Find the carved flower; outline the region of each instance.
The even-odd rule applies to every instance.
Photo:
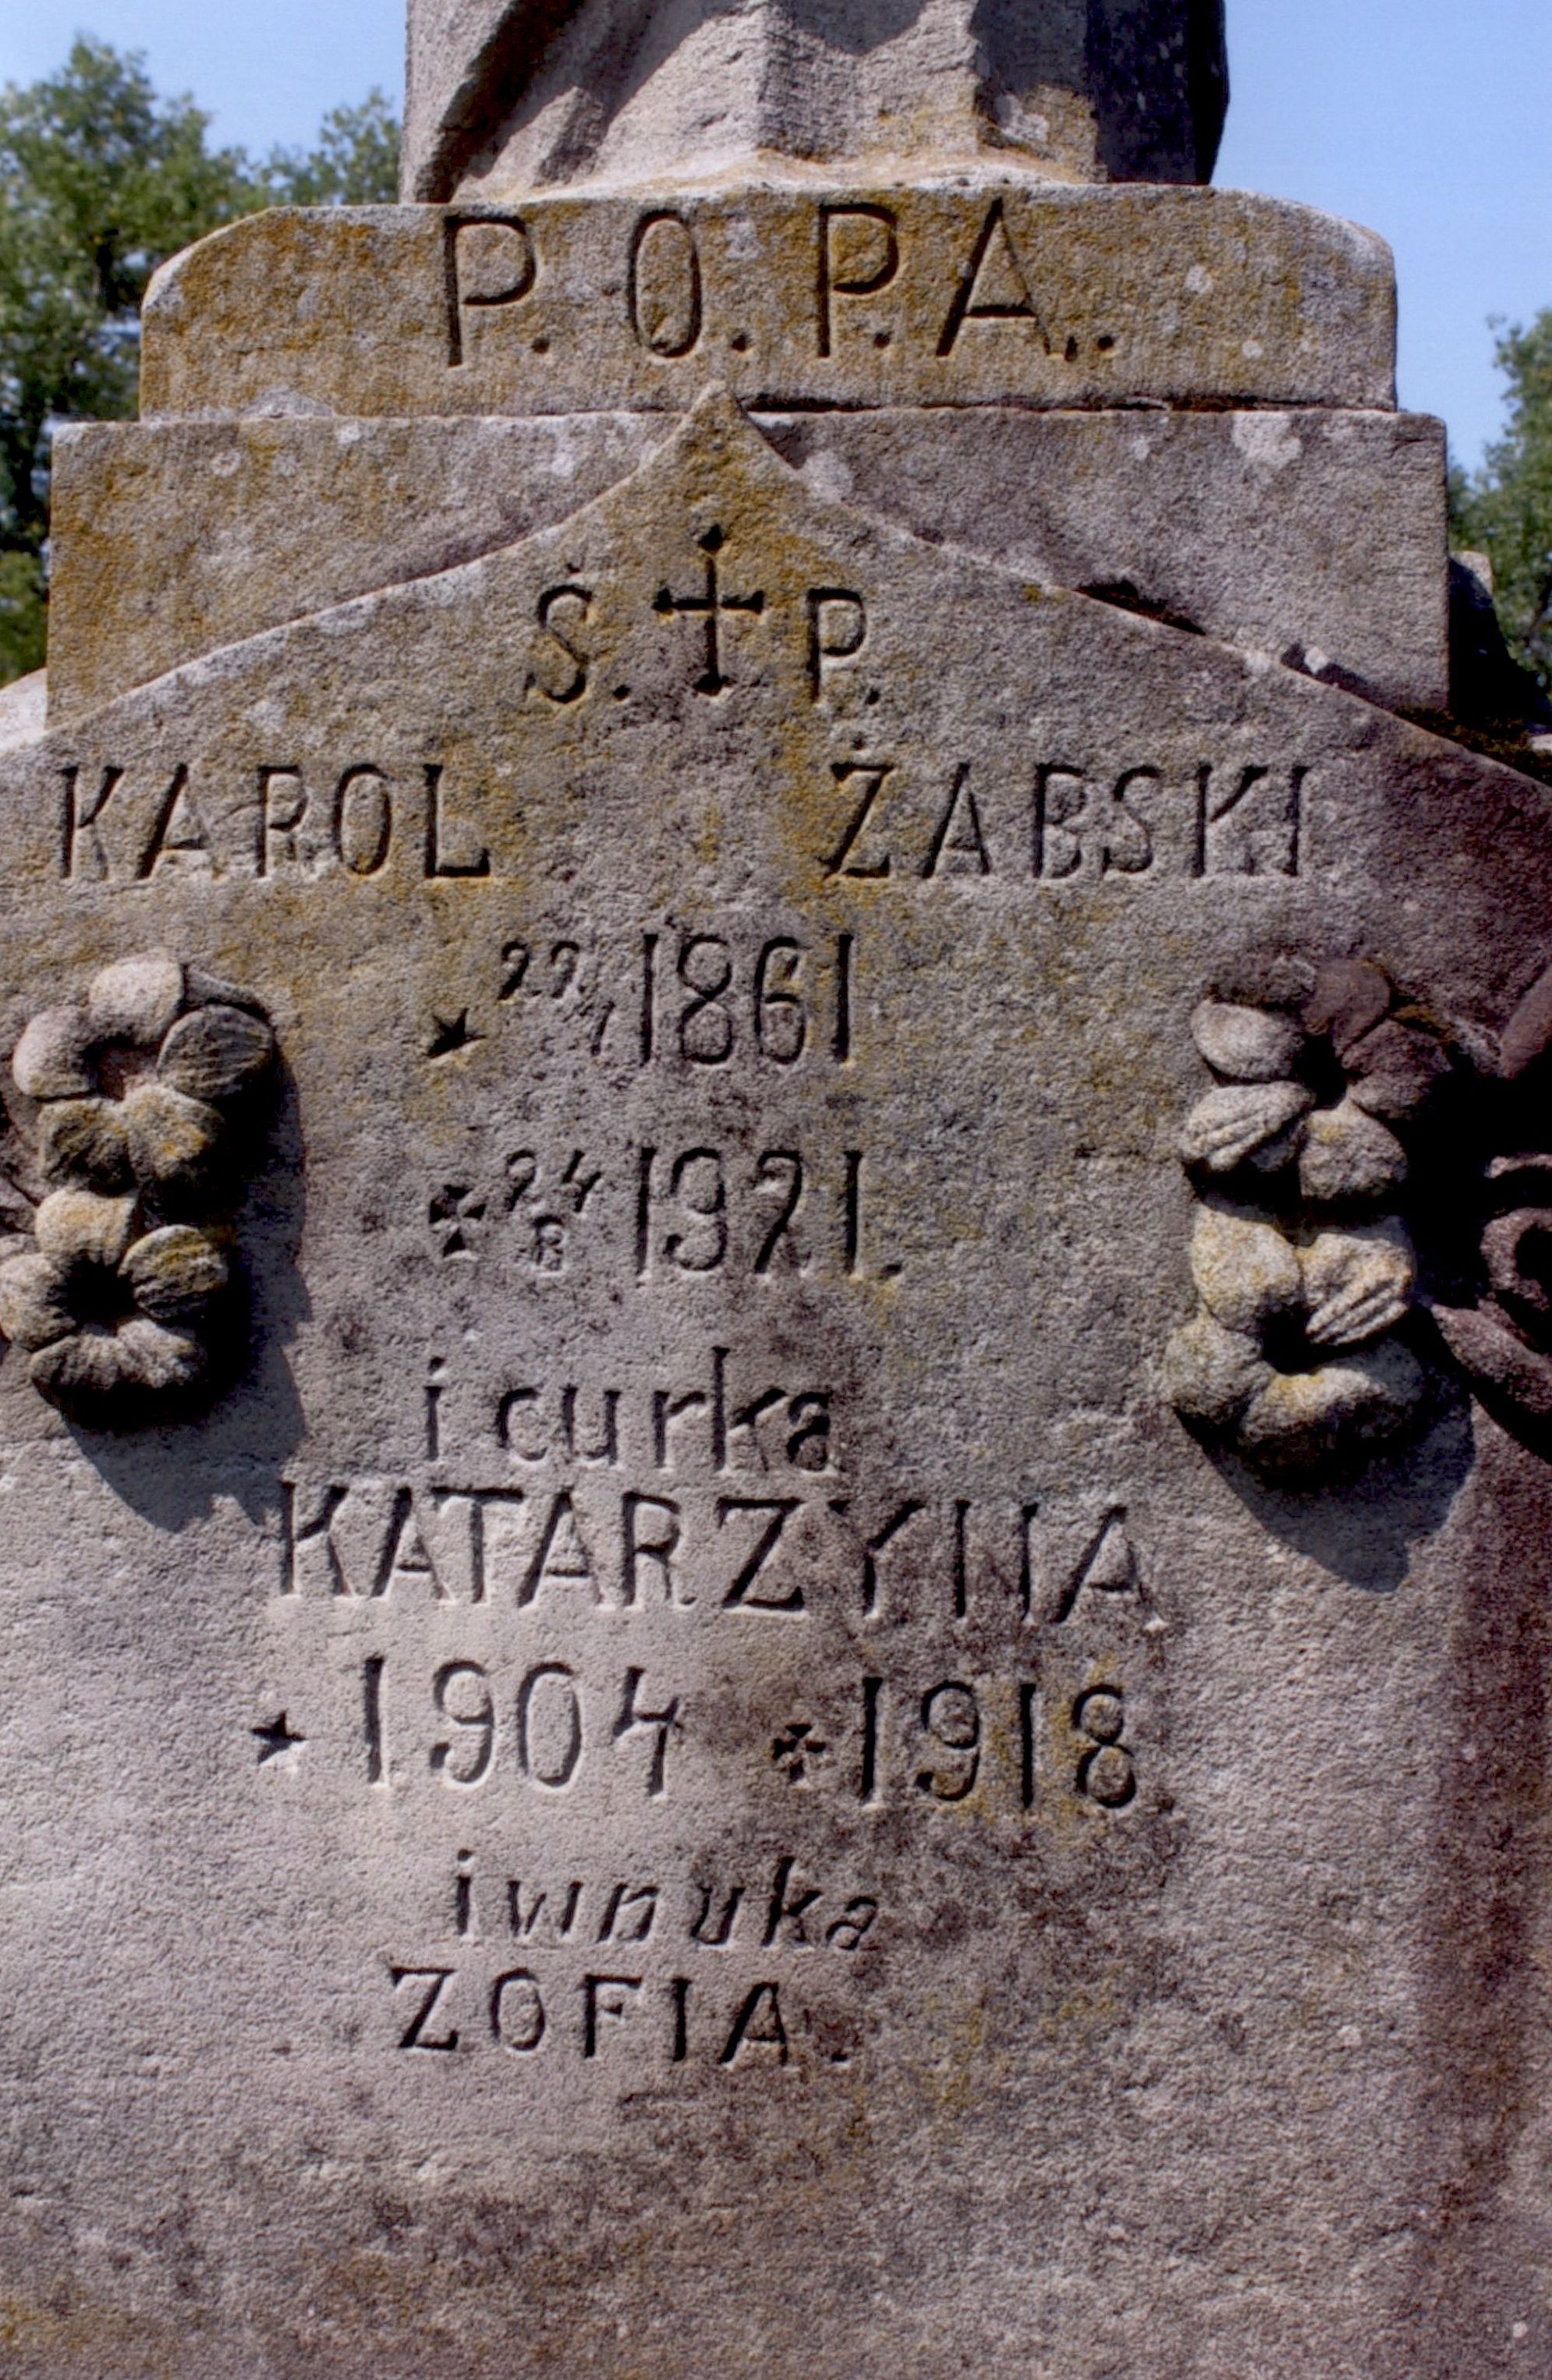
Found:
[[[29,1357],[29,1378],[46,1399],[86,1421],[111,1426],[156,1417],[211,1375],[212,1347],[229,1287],[229,1265],[209,1211],[223,1199],[216,1165],[230,1121],[275,1058],[274,1035],[257,1003],[232,987],[188,968],[165,953],[150,953],[100,969],[82,997],[47,1009],[30,1021],[13,1052],[12,1066],[30,1156],[32,1246],[0,1265],[0,1331]]]
[[[168,954],[155,952],[109,965],[94,978],[84,999],[48,1009],[30,1021],[12,1055],[12,1076],[24,1098],[38,1104],[38,1160],[43,1180],[52,1184],[80,1181],[107,1195],[139,1187],[178,1196],[197,1188],[216,1153],[227,1111],[267,1070],[275,1053],[272,1029],[245,993],[186,969]]]
[[[1342,961],[1324,968],[1300,1014],[1214,998],[1201,1003],[1191,1026],[1199,1052],[1221,1081],[1194,1107],[1180,1137],[1182,1160],[1192,1172],[1225,1182],[1243,1169],[1266,1178],[1287,1174],[1303,1201],[1323,1207],[1375,1206],[1391,1197],[1407,1179],[1407,1153],[1392,1126],[1417,1115],[1449,1064],[1437,1038],[1427,1026],[1395,1011],[1395,990],[1382,970],[1364,961]]]
[[[1248,1461],[1267,1472],[1288,1474],[1346,1463],[1402,1430],[1422,1404],[1427,1390],[1424,1369],[1409,1348],[1390,1334],[1408,1310],[1417,1278],[1414,1251],[1405,1227],[1395,1217],[1344,1228],[1316,1228],[1294,1237],[1267,1214],[1238,1213],[1214,1205],[1200,1213],[1193,1238],[1192,1268],[1198,1298],[1197,1315],[1172,1337],[1164,1360],[1167,1393],[1184,1419],[1233,1445]]]
[[[1406,1181],[1409,1159],[1397,1130],[1419,1113],[1450,1063],[1436,1032],[1398,1005],[1393,985],[1379,967],[1359,959],[1327,965],[1299,1005],[1210,997],[1193,1014],[1193,1039],[1219,1082],[1194,1107],[1181,1134],[1180,1155],[1204,1195],[1191,1249],[1197,1312],[1172,1338],[1164,1361],[1168,1393],[1182,1416],[1269,1474],[1287,1475],[1351,1464],[1409,1425],[1427,1396],[1425,1368],[1396,1332],[1413,1301],[1418,1269],[1410,1235],[1390,1207]]]
[[[1552,1425],[1552,1155],[1544,1142],[1552,1046],[1552,966],[1539,974],[1505,1022],[1487,1069],[1496,1095],[1490,1135],[1497,1148],[1485,1167],[1485,1214],[1479,1250],[1486,1290],[1473,1306],[1457,1306],[1437,1300],[1431,1309],[1440,1333],[1473,1390],[1513,1426],[1532,1427],[1544,1452]]]
[[[201,1377],[208,1358],[200,1333],[229,1281],[227,1261],[212,1236],[185,1223],[138,1233],[139,1206],[134,1195],[109,1198],[91,1190],[63,1190],[45,1198],[35,1218],[36,1251],[0,1264],[0,1330],[30,1356],[30,1378],[48,1401],[67,1408],[111,1409],[135,1398],[190,1389]]]
[[[1437,1302],[1431,1309],[1444,1340],[1478,1392],[1497,1397],[1521,1418],[1544,1427],[1552,1422],[1552,1154],[1496,1157],[1487,1167],[1488,1196],[1502,1205],[1482,1230],[1481,1255],[1488,1289],[1474,1307],[1460,1308]]]

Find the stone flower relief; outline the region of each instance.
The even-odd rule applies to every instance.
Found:
[[[28,1023],[12,1053],[14,1131],[23,1157],[8,1170],[30,1221],[28,1235],[0,1265],[0,1332],[26,1355],[31,1382],[45,1398],[76,1419],[117,1427],[168,1419],[210,1380],[236,1333],[230,1274],[230,1201],[245,1113],[275,1059],[274,1037],[261,1006],[246,994],[158,951],[102,968],[81,997],[44,1010]]]
[[[1418,1257],[1400,1207],[1411,1167],[1405,1136],[1451,1065],[1437,1030],[1399,1004],[1393,986],[1377,965],[1349,960],[1326,968],[1302,1001],[1283,1007],[1208,998],[1192,1018],[1195,1046],[1218,1081],[1187,1116],[1179,1148],[1201,1200],[1190,1251],[1197,1312],[1171,1340],[1165,1361],[1167,1392],[1182,1417],[1267,1474],[1287,1475],[1360,1462],[1414,1420],[1429,1392],[1425,1365],[1399,1330],[1415,1299]]]
[[[1473,1304],[1442,1296],[1432,1305],[1433,1318],[1449,1352],[1477,1393],[1505,1419],[1533,1430],[1545,1450],[1552,1422],[1552,1156],[1544,1140],[1552,1113],[1548,1077],[1552,1049],[1552,973],[1549,968],[1531,989],[1501,1031],[1485,1091],[1479,1198],[1480,1238]]]
[[[1164,1363],[1167,1393],[1184,1421],[1271,1476],[1289,1478],[1358,1466],[1417,1419],[1430,1398],[1430,1370],[1453,1368],[1499,1419],[1552,1454],[1552,1152],[1544,1148],[1552,1113],[1552,968],[1537,980],[1497,1036],[1449,1028],[1403,1002],[1382,969],[1364,960],[1342,960],[1308,978],[1287,1000],[1206,999],[1191,1021],[1197,1050],[1217,1081],[1186,1117],[1179,1149],[1200,1199],[1190,1252],[1197,1311],[1170,1341]],[[1412,1224],[1428,1218],[1427,1263],[1420,1264]]]

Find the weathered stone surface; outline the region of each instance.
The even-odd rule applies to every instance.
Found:
[[[42,670],[0,689],[0,750],[11,749],[42,733],[45,722],[47,693],[45,674]]]
[[[1416,417],[1338,412],[1156,414],[909,410],[758,417],[761,429],[821,493],[847,496],[926,535],[994,555],[1042,583],[1094,589],[1336,679],[1386,703],[1443,711],[1449,700],[1444,443],[1441,426]],[[364,422],[294,419],[94,427],[61,432],[55,459],[50,676],[52,716],[67,720],[209,650],[358,594],[474,556],[572,509],[625,473],[670,431],[656,416],[598,414],[563,419]]]
[[[993,10],[941,0],[899,8],[883,0],[746,0],[650,14],[612,0],[585,0],[558,12],[514,0],[411,0],[404,176],[406,199],[441,200],[468,190],[501,195],[600,177],[649,187],[665,176],[788,157],[798,170],[818,161],[879,156],[913,165],[996,151],[1064,177],[1169,183],[1209,180],[1228,97],[1221,0],[1030,0]]]
[[[924,536],[972,547],[1046,584],[1097,591],[1327,676],[1388,705],[1444,711],[1449,699],[1444,430],[1426,417],[1312,410],[1259,412],[813,414],[765,425],[776,446],[823,492],[882,511]]]
[[[434,204],[251,220],[169,266],[147,309],[145,426],[66,433],[55,456],[50,683],[0,695],[0,1495],[1,2364],[14,2380],[958,2379],[1482,2380],[1552,2367],[1552,1812],[1546,1548],[1552,1524],[1552,857],[1546,791],[1378,708],[1443,710],[1449,687],[1442,431],[1395,411],[1389,253],[1352,225],[1228,192],[1084,185],[1206,175],[1224,97],[1218,0],[413,0],[406,190]],[[1462,717],[1520,729],[1485,591],[1452,622]]]
[[[721,401],[590,507],[502,552],[252,638],[5,759],[0,880],[13,1031],[153,950],[249,986],[273,1019],[284,1080],[235,1232],[252,1306],[252,1351],[200,1420],[107,1433],[44,1401],[106,1393],[90,1329],[0,1366],[4,2063],[3,2324],[17,2380],[672,2380],[710,2367],[808,2380],[961,2374],[1463,2380],[1546,2362],[1548,2095],[1545,1573],[1552,1479],[1533,1424],[1544,1327],[1507,1242],[1489,1294],[1473,1266],[1482,1185],[1532,1208],[1552,889],[1545,790],[1306,677],[942,548],[818,496]],[[1276,1167],[1199,1188],[1174,1143],[1204,1094],[1303,1085],[1295,1124],[1336,1111],[1368,1037],[1394,1026],[1448,1052],[1441,1125],[1403,1121],[1409,1180],[1386,1201],[1303,1204],[1298,1131]],[[179,1394],[181,1334],[143,1313],[122,1327],[114,1394]],[[130,1251],[139,1295],[216,1277],[202,1249]],[[0,1271],[0,1308],[55,1330],[53,1281]],[[1199,1048],[1206,1001],[1270,1020]],[[1302,1365],[1271,1325],[1303,1314],[1323,1352]]]
[[[1373,235],[1302,207],[1233,192],[1161,188],[1069,188],[950,176],[911,189],[879,182],[532,200],[506,214],[427,208],[278,211],[232,225],[162,268],[146,300],[142,399],[148,415],[321,410],[348,415],[561,413],[609,407],[677,410],[715,382],[757,406],[1025,403],[1058,407],[1143,398],[1177,403],[1393,406],[1396,303],[1390,251]]]
[[[71,717],[202,653],[382,586],[443,570],[564,516],[629,472],[669,430],[653,416],[593,413],[577,419],[393,421],[286,419],[90,426],[59,434],[53,487],[49,698],[55,719]]]

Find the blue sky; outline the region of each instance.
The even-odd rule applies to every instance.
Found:
[[[1458,453],[1471,460],[1498,424],[1499,406],[1488,316],[1523,319],[1552,300],[1552,6],[1547,0],[1228,0],[1235,100],[1219,179],[1326,206],[1380,230],[1397,248],[1401,296],[1402,402],[1446,418]],[[402,77],[402,0],[265,0],[262,6],[179,0],[8,0],[0,27],[0,80],[29,80],[57,64],[82,25],[120,46],[143,48],[163,88],[191,91],[215,115],[218,135],[258,148],[309,140],[324,109],[380,83],[397,97]]]

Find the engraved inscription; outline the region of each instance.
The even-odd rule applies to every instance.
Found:
[[[1012,244],[1006,219],[1006,201],[1000,197],[990,204],[961,279],[937,346],[940,357],[952,356],[967,323],[1017,323],[1025,326],[1049,356],[1053,345],[1033,298],[1029,282]]]
[[[849,1798],[870,1809],[891,1803],[927,1817],[967,1804],[1028,1818],[1046,1776],[1058,1794],[1121,1812],[1136,1803],[1138,1776],[1125,1683],[1109,1677],[1073,1693],[1061,1676],[1052,1680],[956,1673],[917,1683],[865,1674],[849,1696],[838,1682],[826,1695],[831,1718],[787,1718],[767,1738],[771,1787],[793,1793]],[[564,1797],[589,1779],[616,1801],[623,1794],[649,1803],[670,1798],[683,1747],[702,1730],[708,1699],[638,1665],[619,1670],[557,1660],[515,1661],[502,1673],[478,1658],[455,1657],[423,1668],[378,1654],[362,1665],[362,1779],[373,1789],[391,1777],[410,1789],[426,1780],[458,1797],[491,1791],[516,1799]],[[271,1759],[306,1741],[282,1718],[260,1735]],[[717,1742],[727,1744],[729,1715],[717,1712]]]
[[[447,213],[443,219],[444,285],[448,324],[448,367],[461,370],[466,358],[466,325],[470,316],[515,307],[533,291],[539,270],[534,240],[525,222],[515,215]]]
[[[564,1147],[508,1148],[496,1166],[432,1184],[422,1208],[430,1239],[444,1265],[460,1268],[498,1253],[541,1281],[564,1280],[587,1251],[620,1260],[627,1214],[637,1284],[684,1284],[701,1278],[893,1280],[903,1267],[887,1256],[872,1211],[873,1173],[864,1151],[843,1150],[818,1157],[792,1146],[744,1150],[699,1142],[676,1148],[635,1148],[612,1160]]]
[[[600,334],[624,340],[624,352],[665,368],[702,355],[709,345],[732,358],[757,355],[789,332],[818,364],[872,362],[875,372],[897,361],[931,391],[988,366],[1014,386],[1080,390],[1118,349],[1099,273],[1091,268],[1079,285],[1097,289],[1078,319],[1058,322],[1039,282],[1040,227],[1026,220],[1028,195],[956,199],[938,192],[925,221],[910,204],[844,196],[779,202],[793,217],[768,252],[778,275],[806,250],[806,288],[784,290],[774,320],[769,292],[748,290],[746,208],[728,214],[714,201],[612,211],[595,231],[575,208],[553,212],[540,201],[523,212],[448,209],[441,216],[447,370],[510,370],[523,358],[596,351]],[[579,234],[589,242],[586,263],[574,245]]]
[[[444,763],[426,760],[406,777],[360,756],[320,771],[287,760],[264,761],[233,785],[209,785],[194,764],[181,760],[169,770],[70,764],[60,772],[59,876],[73,883],[151,883],[217,878],[333,880],[366,884],[406,870],[426,881],[480,880],[492,874],[492,856],[469,821],[469,789],[450,783]],[[550,625],[550,637],[574,669],[579,665]]]
[[[654,599],[654,609],[665,617],[699,624],[704,665],[693,683],[696,693],[713,698],[724,693],[733,682],[722,671],[724,619],[758,620],[766,611],[766,594],[758,590],[740,596],[727,592],[721,582],[720,559],[725,541],[723,530],[715,524],[697,540],[704,561],[704,584],[698,592],[676,595],[665,585]]]
[[[817,352],[821,358],[831,356],[836,325],[835,298],[874,297],[890,286],[898,273],[901,255],[897,212],[880,204],[860,202],[848,204],[825,203],[818,208]],[[890,344],[893,331],[882,328],[873,334],[873,345],[881,349]]]
[[[451,1899],[452,1937],[436,1929],[437,1951],[419,1961],[389,1963],[398,2050],[433,2055],[495,2046],[527,2058],[546,2046],[553,2056],[613,2059],[624,2050],[674,2066],[698,2061],[725,2067],[785,2065],[815,2051],[829,2063],[851,2063],[855,2036],[837,2039],[833,2011],[816,2027],[804,1983],[822,1988],[871,1946],[887,1919],[879,1894],[857,1880],[781,1852],[760,1867],[665,1876],[650,1868],[579,1875],[563,1868],[518,1873],[466,1853],[458,1860]]]
[[[820,881],[890,880],[895,888],[971,880],[1085,890],[1102,883],[1148,887],[1206,880],[1279,880],[1308,876],[1311,770],[1302,762],[1057,757],[1011,750],[993,764],[943,756],[924,760],[861,749],[831,764],[818,807],[829,819],[813,851]],[[158,766],[72,763],[61,771],[56,867],[63,880],[86,885],[231,879],[367,886],[394,880],[476,884],[503,874],[486,772],[431,759],[406,770],[359,755],[323,764],[266,759],[229,783],[190,760]],[[818,717],[852,699],[872,638],[869,598],[839,583],[803,587],[781,601],[762,589],[729,592],[721,565],[721,531],[712,528],[699,542],[705,577],[699,589],[661,586],[649,601],[665,627],[686,638],[691,690],[719,701],[747,693],[766,664],[750,644],[758,629],[785,641]],[[522,688],[536,713],[559,716],[588,706],[610,682],[597,649],[597,590],[569,578],[540,591]]]
[[[1011,759],[997,770],[963,761],[928,771],[882,754],[832,763],[834,833],[818,856],[821,878],[905,884],[980,879],[1085,887],[1100,882],[1296,877],[1307,871],[1305,816],[1309,771],[1305,767],[1260,765],[1225,771],[1206,762],[1185,771],[1151,761],[1097,768],[1073,761]]]
[[[400,1679],[400,1664],[374,1655],[363,1666],[361,1686],[363,1768],[369,1785],[382,1785],[390,1776],[424,1775],[455,1794],[504,1785],[545,1796],[565,1795],[587,1771],[604,1766],[613,1790],[628,1790],[648,1802],[664,1799],[668,1791],[670,1749],[684,1734],[680,1696],[649,1691],[647,1670],[636,1666],[605,1680],[584,1680],[571,1663],[556,1660],[529,1663],[510,1677],[495,1677],[487,1664],[475,1658],[448,1658],[410,1691]],[[550,1547],[540,1558],[563,1563],[567,1555]]]
[[[304,1602],[325,1597],[354,1635],[349,1741],[331,1743],[302,1696],[281,1728],[313,1743],[308,1778],[335,1773],[401,1825],[469,1824],[437,1898],[396,1913],[382,1955],[384,2049],[438,2062],[477,2055],[540,2076],[561,2061],[615,2073],[811,2073],[866,2056],[873,1954],[893,1922],[869,1869],[871,1828],[908,1827],[944,1847],[988,1827],[1006,1844],[1139,1844],[1138,1814],[1154,1809],[1153,1618],[1126,1501],[835,1488],[831,1405],[818,1390],[746,1391],[754,1374],[721,1348],[702,1377],[584,1388],[575,1381],[508,1391],[498,1432],[519,1477],[479,1487],[449,1476],[294,1481],[288,1491],[283,1585]],[[650,1849],[577,1858],[545,1823],[562,1816],[580,1842],[591,1810],[694,1815],[718,1778],[766,1813],[763,1847],[732,1855],[712,1846],[664,1866]],[[872,1640],[855,1660],[746,1663],[747,1631],[807,1632],[834,1617]],[[818,1849],[809,1818],[867,1828],[855,1852]],[[708,1626],[737,1658],[709,1665],[691,1632]],[[909,1621],[943,1633],[938,1648],[895,1633]],[[509,1824],[527,1848],[504,1861],[498,1829]],[[1000,1624],[1005,1653],[988,1659],[987,1629]],[[440,1404],[449,1367],[431,1366]]]
[[[501,947],[497,1004],[525,1021],[547,1011],[546,1023],[562,1026],[596,1059],[632,1058],[637,1065],[709,1070],[751,1066],[779,1074],[802,1067],[852,1062],[859,959],[857,937],[848,931],[818,941],[794,930],[755,934],[745,925],[715,929],[661,928],[644,931],[636,945],[599,946],[589,935],[507,939]]]
[[[732,1393],[726,1360],[702,1385],[587,1398],[574,1387],[514,1389],[503,1399],[492,1434],[506,1456],[480,1479],[383,1475],[289,1478],[283,1483],[279,1593],[285,1597],[429,1610],[463,1606],[562,1612],[574,1623],[642,1609],[673,1613],[686,1627],[724,1626],[729,1615],[776,1615],[784,1625],[822,1614],[886,1629],[915,1620],[952,1625],[1000,1618],[1012,1630],[1084,1632],[1108,1612],[1146,1609],[1129,1518],[1122,1507],[1068,1524],[1038,1499],[856,1488],[844,1479],[844,1445],[831,1392],[772,1388],[742,1401]]]
[[[684,215],[671,210],[644,213],[632,235],[627,282],[627,305],[632,330],[639,346],[651,355],[672,360],[690,355],[700,341],[703,320],[703,284],[699,252],[693,227]]]
[[[526,2059],[537,2053],[606,2060],[626,2073],[654,2048],[676,2067],[693,2060],[729,2070],[748,2065],[764,2074],[794,2063],[792,2020],[784,2011],[782,1979],[764,1979],[746,1988],[710,1985],[688,1976],[659,1981],[638,1974],[586,1973],[568,1988],[517,1966],[486,1980],[457,1967],[394,1967],[387,1977],[399,2004],[395,2024],[412,2009],[395,2046],[406,2054],[455,2056],[486,2046]],[[842,2054],[831,2062],[850,2063]]]
[[[641,1283],[735,1273],[761,1281],[786,1275],[859,1279],[864,1271],[867,1172],[863,1151],[847,1151],[825,1168],[795,1148],[770,1148],[751,1154],[699,1144],[674,1151],[642,1148],[637,1152],[637,1278]],[[894,1263],[875,1267],[879,1278],[896,1278],[903,1268]]]

